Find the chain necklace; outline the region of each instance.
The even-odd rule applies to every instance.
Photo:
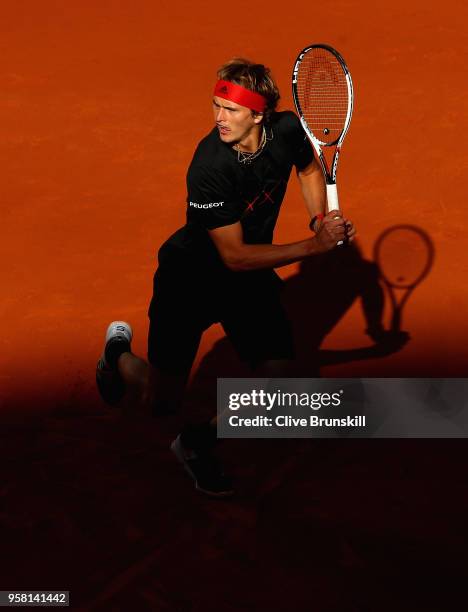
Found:
[[[267,140],[266,131],[263,125],[262,136],[261,141],[259,147],[253,152],[240,151],[238,144],[233,147],[237,152],[238,163],[249,164],[261,154],[266,144]]]

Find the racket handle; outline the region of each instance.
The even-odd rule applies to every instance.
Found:
[[[336,184],[326,184],[327,197],[328,207],[328,212],[339,209],[339,204]]]
[[[336,184],[326,184],[327,198],[328,211],[336,210],[340,208],[339,207],[338,197]],[[343,241],[337,242],[337,246],[343,246]]]
[[[399,308],[394,306],[394,310],[392,316],[391,327],[391,331],[394,332],[400,332],[401,330],[401,312]]]

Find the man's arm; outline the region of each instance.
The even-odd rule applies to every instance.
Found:
[[[325,215],[327,200],[325,182],[321,168],[315,158],[310,164],[303,169],[297,171],[297,175],[308,212],[311,220],[319,214]],[[317,226],[313,228],[316,230]]]
[[[311,221],[318,215],[324,215],[327,209],[326,185],[321,168],[315,158],[311,163],[302,170],[297,171],[299,181],[306,206],[310,215]],[[346,230],[346,238],[348,242],[353,242],[356,232],[353,224],[349,219],[344,219]],[[311,228],[316,232],[320,232],[321,222],[316,220]]]
[[[345,233],[345,227],[340,211],[335,211],[324,217],[319,233],[315,236],[302,241],[281,245],[262,244],[258,245],[244,243],[242,227],[240,222],[225,226],[209,231],[210,236],[227,267],[234,271],[241,271],[280,267],[298,261],[315,254],[323,253],[336,247],[338,241],[343,240]]]

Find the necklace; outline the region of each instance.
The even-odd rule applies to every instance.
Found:
[[[238,162],[245,164],[249,164],[260,155],[264,148],[267,141],[267,139],[265,127],[263,127],[261,141],[259,147],[253,152],[248,152],[240,150],[238,144],[233,147],[237,152]]]

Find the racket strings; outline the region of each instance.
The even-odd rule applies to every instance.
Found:
[[[423,235],[411,229],[402,228],[389,231],[379,243],[376,258],[380,272],[390,285],[399,288],[409,288],[415,286],[426,274],[430,268],[432,257],[432,248]]]
[[[297,98],[305,121],[316,138],[325,143],[331,143],[337,140],[345,127],[350,103],[348,87],[346,76],[342,66],[338,59],[326,49],[316,48],[307,53],[300,64],[297,76]]]

